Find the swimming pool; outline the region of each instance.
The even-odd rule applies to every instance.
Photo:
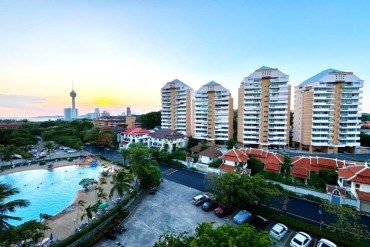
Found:
[[[18,217],[22,217],[22,221],[9,221],[10,224],[15,225],[19,225],[24,222],[31,220],[39,220],[40,213],[51,215],[54,215],[61,211],[72,203],[76,197],[76,191],[83,188],[78,183],[84,178],[92,178],[97,179],[102,169],[99,167],[85,167],[68,166],[51,169],[53,170],[33,170],[21,172],[0,176],[0,182],[6,183],[19,189],[20,193],[10,198],[10,200],[19,199],[27,199],[31,204],[25,208],[17,208],[16,212],[9,214]]]

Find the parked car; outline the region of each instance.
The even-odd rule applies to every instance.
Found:
[[[22,156],[18,154],[13,154],[12,157],[12,159],[22,159]]]
[[[192,202],[197,206],[198,206],[204,203],[205,202],[210,200],[209,196],[205,194],[201,194],[203,195],[200,195],[193,197]]]
[[[203,203],[202,208],[204,211],[208,211],[213,210],[219,206],[219,205],[216,201],[212,200],[208,200],[210,201],[205,201],[207,202]]]
[[[306,233],[302,232],[298,232],[291,240],[290,245],[292,247],[307,247],[310,243],[312,240],[312,238]]]
[[[280,240],[285,236],[288,231],[288,228],[284,225],[280,223],[276,223],[271,229],[270,231],[270,235],[275,238],[279,240]]]
[[[318,247],[337,247],[337,245],[329,240],[323,238],[319,240],[317,246]]]
[[[257,215],[253,217],[248,223],[252,225],[258,230],[262,230],[266,227],[267,227],[270,221],[267,219],[259,215]]]
[[[66,150],[67,153],[71,153],[78,152],[74,149],[70,149]]]
[[[108,239],[114,240],[117,239],[117,235],[112,233],[113,232],[109,232],[104,236]]]
[[[233,219],[235,223],[240,224],[242,224],[248,221],[252,216],[253,215],[249,212],[245,210],[242,210],[240,211],[235,215]]]
[[[234,212],[234,210],[231,206],[225,205],[221,205],[214,210],[214,211],[217,216],[222,217],[230,214]]]

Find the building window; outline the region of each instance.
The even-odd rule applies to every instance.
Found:
[[[356,182],[355,187],[356,189],[360,189],[360,184],[357,184]]]

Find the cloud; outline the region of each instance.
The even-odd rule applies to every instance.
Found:
[[[16,95],[8,94],[1,94],[0,92],[0,106],[2,107],[20,109],[28,109],[36,107],[41,104],[45,103],[47,101],[46,98],[35,96]]]

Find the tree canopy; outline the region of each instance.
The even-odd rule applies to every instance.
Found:
[[[177,235],[171,232],[168,232],[161,236],[160,235],[159,241],[155,243],[155,247],[169,246],[174,247],[183,247],[187,246],[200,247],[237,247],[241,246],[266,247],[272,246],[272,242],[267,232],[263,231],[258,231],[252,226],[248,224],[244,224],[236,226],[232,226],[227,224],[214,228],[214,222],[211,223],[207,222],[199,224],[195,231],[196,231],[195,236],[188,235],[187,232],[183,232]]]
[[[262,203],[275,196],[281,195],[283,193],[281,191],[275,184],[267,182],[262,176],[258,175],[252,177],[246,174],[238,174],[229,172],[214,178],[215,180],[213,183],[214,189],[217,190],[218,195],[217,196],[218,200],[224,203],[240,208],[244,208],[248,205],[254,205],[257,203]]]
[[[150,159],[150,152],[148,148],[144,145],[136,143],[132,143],[127,150],[129,154],[128,157],[131,163],[131,168],[135,176],[136,175],[140,182],[140,185],[144,188],[154,187],[158,186],[160,182],[161,174],[160,170],[156,161]]]
[[[21,218],[19,217],[7,215],[10,213],[15,212],[17,208],[27,207],[30,203],[26,200],[18,199],[9,201],[8,199],[12,196],[13,196],[19,193],[19,190],[5,183],[0,183],[0,232],[4,232],[5,230],[10,228],[12,226],[7,222],[10,220],[21,220]]]
[[[150,112],[146,114],[141,115],[138,120],[141,124],[143,128],[148,129],[152,129],[156,127],[161,125],[161,112],[159,111],[155,111],[157,112]]]

